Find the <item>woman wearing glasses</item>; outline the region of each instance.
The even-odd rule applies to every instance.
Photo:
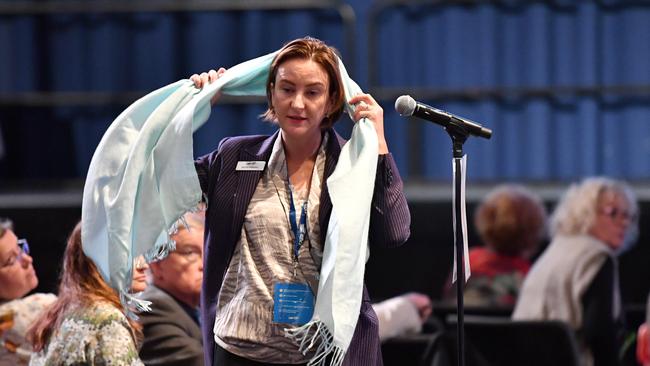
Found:
[[[18,239],[12,230],[11,221],[0,219],[0,316],[1,320],[0,333],[0,365],[25,365],[29,361],[32,347],[25,339],[26,332],[31,323],[40,315],[44,308],[56,300],[56,296],[52,294],[34,294],[24,297],[38,285],[38,279],[34,270],[32,258],[29,254],[29,247],[26,239]]]
[[[620,294],[618,280],[616,255],[629,243],[634,241],[638,232],[638,206],[632,190],[623,182],[605,178],[587,178],[582,183],[571,186],[558,205],[551,219],[552,241],[541,257],[536,261],[524,282],[522,291],[513,315],[514,319],[558,320],[565,321],[577,332],[583,355],[583,365],[618,365],[618,350],[623,329]]]

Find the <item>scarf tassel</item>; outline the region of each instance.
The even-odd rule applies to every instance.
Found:
[[[163,259],[168,256],[170,252],[176,250],[176,242],[170,238],[169,240],[158,246],[152,248],[143,255],[147,263],[152,263]]]
[[[146,262],[150,263],[162,260],[169,255],[168,254],[176,249],[176,242],[171,237],[179,232],[178,224],[179,222],[189,231],[193,230],[187,222],[184,213],[171,226],[167,231],[168,240],[162,244],[149,249],[144,255]],[[206,210],[198,204],[198,205],[188,210],[188,212],[193,213]]]
[[[297,328],[289,329],[285,329],[285,336],[295,341],[299,346],[300,353],[306,354],[319,339],[320,343],[315,354],[308,363],[308,366],[323,366],[327,365],[327,360],[331,355],[331,360],[328,366],[341,366],[345,356],[345,351],[340,347],[334,344],[332,333],[328,330],[324,323],[318,320],[313,320]]]
[[[150,312],[152,302],[135,297],[135,296],[124,291],[120,291],[120,301],[122,305],[126,311],[126,315],[130,318],[134,320],[138,320],[139,318],[136,314],[143,311]]]

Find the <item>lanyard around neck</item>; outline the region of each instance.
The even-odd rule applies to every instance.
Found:
[[[291,184],[289,184],[290,204],[290,209],[289,214],[291,229],[294,235],[294,251],[295,259],[298,260],[299,250],[305,238],[306,230],[306,222],[307,210],[308,196],[302,205],[302,207],[299,222],[297,221],[296,216],[296,211],[293,198],[293,189]]]

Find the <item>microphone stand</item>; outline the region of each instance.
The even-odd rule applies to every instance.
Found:
[[[454,179],[454,227],[455,239],[456,261],[457,319],[457,340],[458,362],[458,366],[465,366],[464,317],[464,300],[463,293],[465,281],[464,268],[464,243],[463,238],[465,237],[462,222],[462,206],[465,202],[461,201],[461,195],[463,171],[462,159],[463,157],[463,145],[470,134],[465,127],[456,123],[452,120],[445,129],[451,138],[452,142],[453,161],[455,174]]]

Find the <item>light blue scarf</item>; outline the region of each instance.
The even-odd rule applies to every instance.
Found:
[[[118,291],[129,315],[134,316],[133,311],[150,311],[150,302],[141,300],[127,293],[131,282],[133,259],[142,254],[149,260],[160,258],[174,248],[175,243],[168,238],[178,218],[201,202],[202,194],[193,161],[192,134],[208,119],[211,110],[210,99],[218,91],[231,95],[264,96],[270,66],[276,52],[233,66],[217,81],[198,91],[189,80],[182,80],[159,89],[134,102],[112,123],[99,144],[91,161],[84,189],[82,208],[82,240],[84,251],[96,264],[103,278]],[[354,333],[361,303],[365,263],[369,255],[367,239],[378,152],[377,136],[372,122],[364,118],[354,126],[350,140],[343,147],[336,169],[327,182],[333,206],[327,233],[317,298],[312,320],[301,328],[287,329],[287,336],[298,340],[301,351],[306,352],[321,338],[320,347],[309,365],[324,365],[328,355],[333,355],[332,365],[341,365]],[[362,91],[348,75],[343,64],[338,61],[347,100]],[[346,111],[352,116],[354,107],[346,103]]]

